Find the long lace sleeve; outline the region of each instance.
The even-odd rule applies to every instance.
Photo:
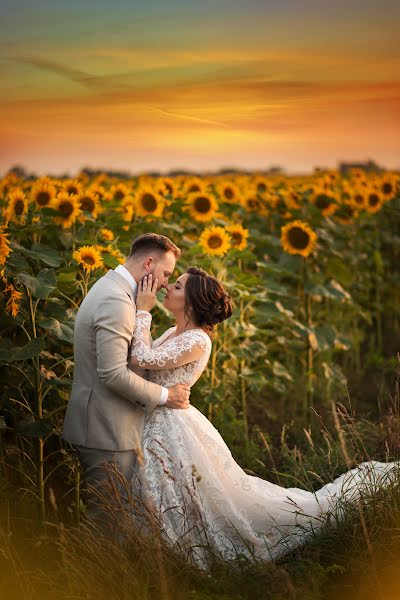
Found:
[[[167,340],[162,345],[152,347],[150,333],[150,329],[152,317],[151,314],[145,311],[137,311],[136,316],[136,323],[131,348],[129,365],[133,368],[136,366],[151,370],[163,370],[180,366],[200,359],[204,354],[210,341],[206,333],[199,329],[188,330],[177,336]]]

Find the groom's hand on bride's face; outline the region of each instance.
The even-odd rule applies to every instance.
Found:
[[[168,389],[168,399],[164,406],[175,409],[185,409],[189,408],[190,404],[189,398],[190,394],[190,387],[185,384],[178,384],[173,386]]]
[[[137,310],[144,310],[150,312],[155,305],[156,301],[156,294],[158,286],[158,279],[153,279],[152,273],[147,276],[144,276],[138,285],[138,289],[136,301],[136,306]]]

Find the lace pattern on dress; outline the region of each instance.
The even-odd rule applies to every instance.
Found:
[[[206,366],[211,350],[211,341],[208,335],[201,329],[192,329],[170,339],[167,338],[175,331],[176,327],[170,328],[150,346],[149,333],[152,318],[150,313],[143,311],[137,311],[135,329],[131,349],[131,356],[135,356],[140,367],[144,368],[155,365],[163,370],[149,370],[149,379],[154,382],[169,387],[178,383],[194,383]],[[189,355],[195,346],[199,346],[203,351],[201,358],[182,365],[177,365],[177,360],[185,355]]]

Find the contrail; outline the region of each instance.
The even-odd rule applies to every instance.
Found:
[[[112,76],[94,76],[81,70],[72,68],[56,62],[41,58],[23,56],[9,57],[9,59],[18,62],[31,65],[41,69],[55,73],[80,84],[92,90],[95,90],[102,94],[112,98],[115,95],[120,91],[125,91],[128,89],[135,89],[130,86],[119,84],[120,90],[109,92],[107,90],[107,84],[114,81],[114,83],[116,78]],[[158,112],[167,116],[213,125],[220,127],[227,127],[229,126],[221,122],[195,117],[174,112],[152,106],[144,105],[148,109]]]
[[[178,117],[183,119],[192,120],[204,123],[220,126],[224,127],[228,127],[226,124],[216,121],[194,117],[177,113],[175,113],[154,107],[148,107],[152,109],[165,115]]]

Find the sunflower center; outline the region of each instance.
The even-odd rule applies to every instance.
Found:
[[[195,192],[201,191],[200,190],[200,188],[198,184],[192,184],[189,188],[188,192],[190,193]]]
[[[66,218],[70,216],[73,212],[73,207],[72,203],[68,201],[63,201],[65,202],[61,202],[58,209],[62,216]]]
[[[95,264],[95,260],[92,256],[88,255],[84,255],[82,258],[83,262],[91,266]]]
[[[341,216],[345,218],[349,217],[349,218],[354,216],[355,209],[350,205],[343,205],[341,209],[339,217],[340,216]]]
[[[91,212],[94,210],[95,206],[95,204],[92,198],[88,197],[85,197],[80,200],[81,207],[84,211]]]
[[[364,198],[362,194],[356,194],[354,197],[355,202],[360,205],[363,204],[364,200]]]
[[[210,212],[211,207],[210,199],[204,196],[200,196],[195,199],[194,206],[196,211],[203,214]]]
[[[40,206],[45,206],[49,203],[50,199],[50,194],[46,191],[42,191],[38,193],[36,198],[37,202]]]
[[[114,200],[115,200],[119,201],[123,199],[125,195],[123,191],[121,190],[116,190],[114,193]]]
[[[231,234],[233,239],[234,245],[240,245],[243,239],[243,237],[241,233],[239,232],[232,232]]]
[[[21,199],[17,200],[14,206],[14,211],[16,215],[22,215],[24,211],[24,204],[23,200],[19,200]]]
[[[248,205],[249,209],[254,210],[258,208],[259,207],[259,203],[257,199],[253,198],[251,198],[247,200],[247,207]]]
[[[210,248],[215,249],[219,248],[222,245],[223,241],[219,235],[215,234],[213,235],[211,235],[208,241],[208,244]]]
[[[173,190],[171,184],[167,183],[165,183],[165,187],[167,191],[168,194],[172,194]]]
[[[74,185],[71,185],[67,186],[67,193],[71,195],[79,194],[78,193],[78,188]]]
[[[265,183],[260,182],[257,186],[257,190],[260,194],[261,193],[265,192],[267,188]]]
[[[233,199],[234,195],[233,190],[229,187],[228,187],[224,189],[224,194],[225,198],[229,200]]]
[[[143,208],[148,212],[153,212],[156,210],[157,206],[157,201],[155,197],[151,194],[150,193],[146,193],[142,196],[142,200],[141,200]]]
[[[385,182],[382,187],[382,190],[384,194],[388,194],[392,193],[393,189],[393,187],[391,183],[389,182]]]
[[[327,196],[323,194],[321,194],[316,197],[315,204],[320,210],[324,210],[328,208],[332,203],[331,199]]]
[[[296,227],[291,228],[288,234],[288,238],[291,246],[301,250],[305,249],[308,245],[310,238],[308,233],[301,228],[296,226]]]
[[[368,199],[370,207],[371,206],[376,206],[379,202],[379,197],[377,194],[371,193],[373,194],[370,194]]]

